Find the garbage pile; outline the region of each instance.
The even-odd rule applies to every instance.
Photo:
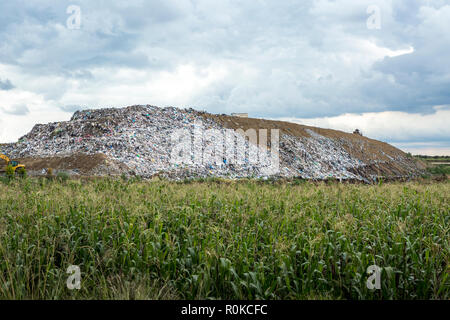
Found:
[[[311,136],[307,138],[301,138],[285,135],[281,145],[284,155],[284,159],[288,160],[285,165],[286,171],[286,176],[298,176],[307,179],[313,179],[322,180],[330,178],[348,180],[348,179],[367,180],[363,177],[361,177],[348,170],[351,168],[358,167],[362,163],[360,160],[352,158],[337,142],[322,136],[309,129],[306,129]]]
[[[270,140],[266,146],[259,145],[244,136],[241,132],[225,128],[203,113],[192,109],[164,108],[148,105],[101,109],[77,111],[69,121],[37,125],[16,143],[4,145],[1,150],[15,159],[50,159],[55,157],[64,158],[80,155],[103,155],[108,159],[84,174],[95,175],[136,175],[146,178],[157,176],[178,180],[183,179],[205,177],[242,178],[297,177],[321,180],[331,178],[343,180],[358,180],[368,182],[377,175],[360,169],[371,165],[349,154],[344,145],[349,142],[323,136],[312,130],[307,130],[309,137],[299,137],[283,133],[279,135],[279,140]],[[415,167],[411,166],[407,170],[415,171]],[[277,135],[272,131],[271,138]],[[254,128],[258,131],[265,128]]]

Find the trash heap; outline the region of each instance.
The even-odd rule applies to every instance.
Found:
[[[343,180],[358,180],[368,182],[377,175],[361,169],[375,163],[368,164],[349,154],[345,145],[348,141],[325,137],[310,129],[306,130],[309,136],[301,137],[279,132],[279,148],[263,151],[237,131],[231,131],[201,112],[192,109],[164,108],[147,105],[122,108],[113,108],[77,111],[69,121],[37,125],[16,143],[4,145],[2,151],[15,159],[34,159],[69,158],[76,155],[104,155],[108,160],[89,171],[78,173],[89,175],[136,175],[146,178],[157,176],[178,180],[191,178],[206,177],[242,178],[246,177],[267,178],[272,176],[281,177],[297,177],[321,180],[331,178]],[[214,130],[222,135],[231,134],[233,139],[212,139],[204,138],[195,143],[195,130]],[[173,148],[175,144],[185,152],[185,159],[193,161],[174,162]],[[213,150],[231,150],[233,147],[237,153],[236,157],[244,160],[238,163],[225,152],[221,154]],[[275,154],[279,160],[279,170],[273,171],[273,162],[266,159]],[[174,131],[189,133],[189,138],[173,139]],[[251,155],[260,152],[259,162],[251,161]],[[416,169],[410,162],[407,170],[415,173]],[[195,161],[198,154],[203,155],[202,161]],[[210,158],[204,158],[206,153],[210,154]]]
[[[305,129],[311,136],[307,138],[301,137],[301,138],[285,135],[280,145],[283,151],[283,159],[286,159],[284,167],[286,176],[298,176],[307,179],[313,179],[322,180],[330,178],[347,180],[351,179],[362,180],[367,180],[353,173],[348,169],[360,166],[360,160],[351,157],[337,142],[322,136],[309,129]]]

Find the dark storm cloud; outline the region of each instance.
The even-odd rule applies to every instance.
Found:
[[[36,80],[41,77],[58,78],[48,85],[23,83],[27,90],[51,100],[58,105],[71,106],[102,98],[117,74],[125,74],[123,79],[115,79],[117,86],[139,88],[147,78],[157,78],[161,72],[173,74],[186,65],[199,69],[225,69],[224,75],[200,88],[195,87],[182,103],[219,113],[241,111],[250,112],[253,116],[303,118],[336,116],[346,113],[398,111],[426,114],[433,112],[435,106],[450,104],[450,55],[450,5],[444,0],[420,0],[402,1],[380,0],[329,0],[239,1],[185,0],[73,1],[58,1],[44,0],[37,2],[16,0],[0,2],[0,65],[11,66],[18,72]],[[78,5],[82,10],[80,30],[71,30],[65,25],[69,15],[66,11],[69,5]],[[381,16],[381,30],[368,29],[366,23],[369,16],[366,9],[371,5],[378,6]],[[67,102],[61,100],[68,96],[80,97],[84,95],[90,98]],[[129,91],[124,87],[123,92],[114,92],[117,97],[126,99]],[[15,77],[9,76],[19,88],[23,85]],[[141,103],[151,103],[155,96],[149,92],[148,100]],[[139,80],[134,80],[133,74],[141,74]]]

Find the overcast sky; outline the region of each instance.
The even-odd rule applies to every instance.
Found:
[[[431,154],[450,154],[450,2],[442,0],[233,0],[154,0],[98,1],[9,0],[0,2],[0,142],[14,141],[31,130],[34,124],[68,120],[76,109],[147,104],[162,106],[190,107],[215,113],[248,112],[251,116],[295,121],[300,123],[348,131],[358,128],[367,136],[392,143],[406,151]]]

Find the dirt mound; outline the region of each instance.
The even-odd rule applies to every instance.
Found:
[[[116,175],[129,170],[124,164],[110,159],[105,154],[95,154],[91,155],[87,154],[76,154],[66,157],[36,157],[18,158],[19,162],[25,165],[28,171],[32,173],[39,174],[42,170],[46,170],[49,168],[59,171],[68,172],[73,174],[88,175],[92,175],[106,173],[113,175]],[[99,170],[101,168],[104,170]]]

